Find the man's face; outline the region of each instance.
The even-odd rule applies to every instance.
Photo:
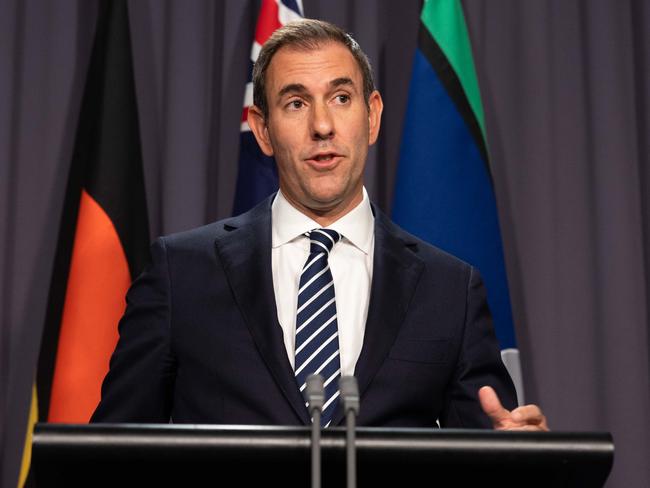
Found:
[[[362,199],[363,174],[368,148],[377,139],[383,105],[378,91],[371,93],[368,108],[364,99],[362,74],[354,58],[344,45],[330,41],[313,50],[300,50],[289,47],[281,48],[273,57],[266,74],[266,94],[269,110],[267,120],[255,106],[249,112],[249,123],[264,153],[275,156],[278,168],[281,189],[286,198],[297,208],[313,218],[320,217],[329,223],[355,207]]]

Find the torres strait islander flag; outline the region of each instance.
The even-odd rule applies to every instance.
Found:
[[[460,0],[425,0],[420,19],[418,46],[415,54],[396,182],[393,215],[396,222],[412,233],[477,267],[484,278],[497,336],[502,350],[502,358],[516,385],[519,402],[524,402],[518,351],[516,344],[494,189],[490,172],[483,111],[470,43]]]
[[[110,357],[118,340],[118,322],[125,309],[125,295],[132,279],[140,273],[148,257],[149,235],[127,6],[126,0],[106,0],[100,4],[95,38],[84,91],[62,218],[37,375],[38,409],[42,421],[74,423],[87,423],[100,399],[101,383],[108,370]]]
[[[259,16],[257,21],[248,73],[248,80],[246,85],[241,122],[239,166],[233,211],[234,215],[247,211],[266,197],[278,189],[278,179],[277,170],[274,158],[264,155],[258,145],[247,122],[248,109],[253,103],[252,69],[262,46],[275,30],[290,21],[299,19],[303,16],[302,0],[262,0]]]

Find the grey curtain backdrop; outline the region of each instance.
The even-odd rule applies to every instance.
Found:
[[[487,117],[487,128],[527,398],[542,405],[554,430],[611,430],[617,446],[615,465],[608,487],[650,487],[650,345],[648,300],[650,293],[650,132],[650,3],[630,0],[464,0]],[[85,0],[51,1],[3,0],[0,6],[0,446],[2,487],[14,487],[16,482],[64,192],[97,11],[97,2]],[[138,0],[129,4],[152,236],[186,229],[230,214],[237,168],[239,122],[247,63],[258,6],[258,1],[174,1]],[[370,196],[389,212],[420,7],[420,1],[304,0],[305,15],[333,21],[354,33],[371,58],[386,105],[380,141],[370,154],[366,181]]]

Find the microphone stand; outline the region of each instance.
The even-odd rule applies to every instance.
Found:
[[[355,438],[356,416],[358,415],[360,402],[357,380],[354,376],[342,376],[339,381],[339,388],[346,419],[346,456],[347,478],[347,488],[356,488],[356,459]]]
[[[324,380],[322,375],[311,375],[306,378],[306,393],[309,411],[312,418],[311,443],[311,488],[320,488],[321,484],[321,457],[320,450],[321,414],[324,402]]]

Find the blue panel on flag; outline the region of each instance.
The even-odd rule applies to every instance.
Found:
[[[488,292],[488,299],[501,349],[516,347],[494,192],[484,162],[464,121],[433,69],[421,52],[417,49],[415,59],[398,168],[393,216],[397,223],[414,234],[477,267],[484,278]]]
[[[240,147],[239,168],[233,213],[235,215],[245,212],[251,208],[278,189],[278,178],[276,164],[274,158],[268,157],[262,153],[252,132],[246,131],[240,133]]]
[[[283,0],[280,2],[295,12],[301,15],[302,15],[301,11],[298,6],[298,4],[296,0]]]

